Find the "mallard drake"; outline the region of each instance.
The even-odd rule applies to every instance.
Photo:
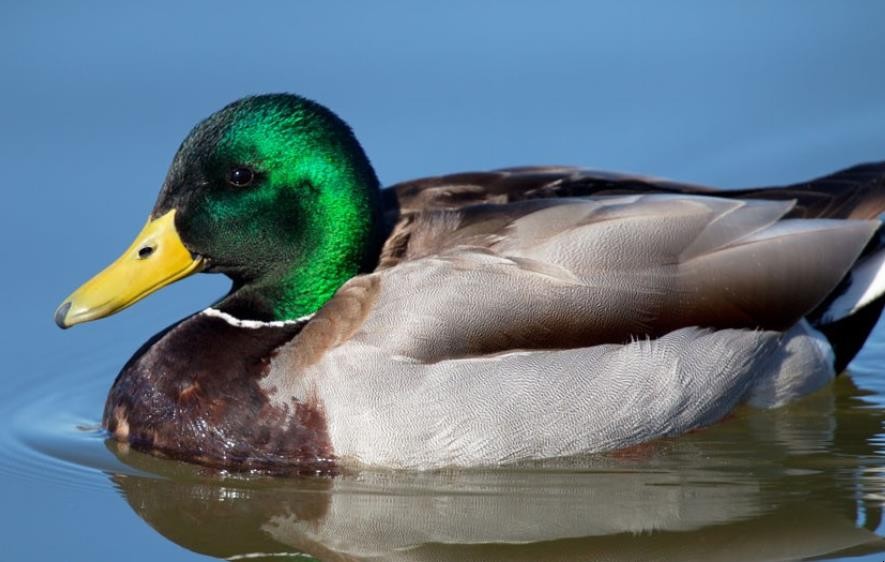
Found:
[[[321,105],[295,95],[264,95],[237,100],[198,124],[179,147],[146,226],[119,259],[68,297],[54,315],[61,328],[110,315],[168,284],[199,271],[225,274],[233,280],[231,291],[218,302],[158,333],[124,366],[109,393],[102,422],[114,439],[138,449],[221,468],[335,471],[351,463],[415,469],[496,464],[607,451],[681,433],[716,422],[742,404],[774,408],[830,382],[860,348],[883,308],[885,250],[877,218],[885,207],[885,164],[862,165],[818,180],[783,188],[718,191],[703,187],[564,167],[529,167],[419,179],[382,190],[368,158],[345,122]]]

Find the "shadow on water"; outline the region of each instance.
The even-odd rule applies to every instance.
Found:
[[[122,449],[113,441],[106,444],[131,470],[107,473],[134,511],[161,535],[190,550],[220,558],[258,560],[303,559],[306,555],[322,560],[641,560],[784,560],[846,556],[885,551],[885,544],[876,533],[881,523],[885,473],[881,434],[885,411],[870,404],[849,377],[840,377],[836,384],[792,406],[775,411],[743,411],[713,428],[623,453],[504,470],[421,473],[357,471],[334,478],[285,479],[208,473],[203,469]]]

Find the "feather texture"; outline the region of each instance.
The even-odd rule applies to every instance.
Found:
[[[281,395],[318,401],[329,420],[329,433],[335,452],[344,461],[413,469],[494,464],[612,450],[679,433],[717,421],[736,406],[758,378],[770,375],[779,346],[778,333],[735,330],[709,331],[691,328],[676,331],[656,340],[555,351],[513,352],[491,357],[448,360],[427,364],[389,355],[386,350],[360,342],[360,338],[329,351],[320,362],[305,370],[294,388],[281,376],[290,367],[283,355],[275,359],[268,384],[274,384]]]
[[[870,221],[778,220],[792,209],[791,203],[729,200],[704,196],[644,195],[590,199],[529,201],[510,204],[500,211],[495,205],[470,207],[457,211],[433,211],[416,218],[416,245],[407,245],[399,266],[379,270],[381,294],[364,332],[381,334],[394,353],[423,361],[524,348],[536,349],[622,343],[633,337],[656,337],[685,326],[786,330],[816,306],[843,278],[879,223]],[[436,222],[435,228],[421,228],[422,221]]]

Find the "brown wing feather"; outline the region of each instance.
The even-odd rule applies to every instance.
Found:
[[[382,251],[380,266],[385,269],[403,260],[426,255],[467,242],[467,237],[453,229],[441,228],[445,221],[436,215],[441,211],[453,211],[479,205],[494,204],[494,209],[484,213],[471,212],[473,224],[488,220],[486,232],[499,231],[509,221],[519,217],[526,207],[507,210],[507,205],[523,201],[559,199],[569,197],[635,195],[655,193],[702,194],[728,198],[794,201],[795,205],[784,218],[802,218],[873,219],[885,210],[885,162],[860,165],[809,181],[787,186],[724,190],[636,175],[603,172],[564,166],[541,166],[510,168],[485,172],[470,172],[418,179],[393,185],[383,192],[390,235]],[[482,240],[474,235],[473,243]]]
[[[644,176],[597,171],[565,166],[525,166],[482,172],[470,172],[423,178],[395,184],[384,190],[386,208],[392,216],[421,211],[459,208],[468,205],[487,203],[507,203],[530,199],[650,193],[710,193],[716,190],[704,186],[673,182]]]
[[[885,162],[858,165],[829,175],[793,185],[778,187],[744,189],[725,192],[725,196],[742,198],[773,199],[794,199],[798,203],[789,217],[803,218],[874,219],[885,210]]]
[[[462,173],[417,179],[392,185],[383,193],[391,218],[417,211],[452,209],[483,203],[506,203],[529,199],[656,193],[715,194],[722,197],[752,199],[796,200],[797,204],[789,218],[873,218],[885,210],[885,162],[858,165],[820,178],[786,186],[719,190],[710,187],[636,175],[603,172],[563,166],[544,166],[509,168],[495,171]]]

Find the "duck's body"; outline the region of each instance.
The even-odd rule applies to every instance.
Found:
[[[263,147],[259,141],[279,133],[279,112],[309,103],[293,96],[249,98],[218,113],[234,122],[212,127],[214,116],[195,130],[180,150],[149,225],[167,220],[184,249],[174,267],[147,285],[165,284],[204,263],[233,277],[236,285],[228,297],[152,339],[123,369],[109,395],[103,423],[117,439],[143,449],[219,467],[330,470],[348,462],[421,469],[494,464],[618,449],[716,422],[742,403],[768,407],[783,404],[824,385],[858,350],[882,309],[881,248],[876,217],[885,207],[885,165],[868,165],[795,187],[721,192],[701,187],[565,168],[527,168],[416,180],[379,192],[367,161],[342,165],[336,195],[316,215],[337,221],[315,234],[308,226],[292,227],[292,243],[272,241],[290,226],[278,212],[291,197],[316,197],[316,178],[328,176],[343,141],[326,150],[330,162],[303,167],[314,175],[289,193],[273,181],[279,167],[269,166],[255,174],[268,180],[257,192],[193,187],[210,181],[222,146],[253,143],[222,167],[236,170],[284,153],[280,146]],[[114,311],[79,304],[77,293],[60,310],[59,324],[65,325]],[[260,139],[231,133],[266,120]],[[133,245],[135,253],[160,235],[150,234]],[[242,198],[252,198],[256,212],[243,214]],[[333,248],[310,258],[314,245]],[[359,197],[341,186],[359,184]],[[300,118],[282,129],[305,126]]]

